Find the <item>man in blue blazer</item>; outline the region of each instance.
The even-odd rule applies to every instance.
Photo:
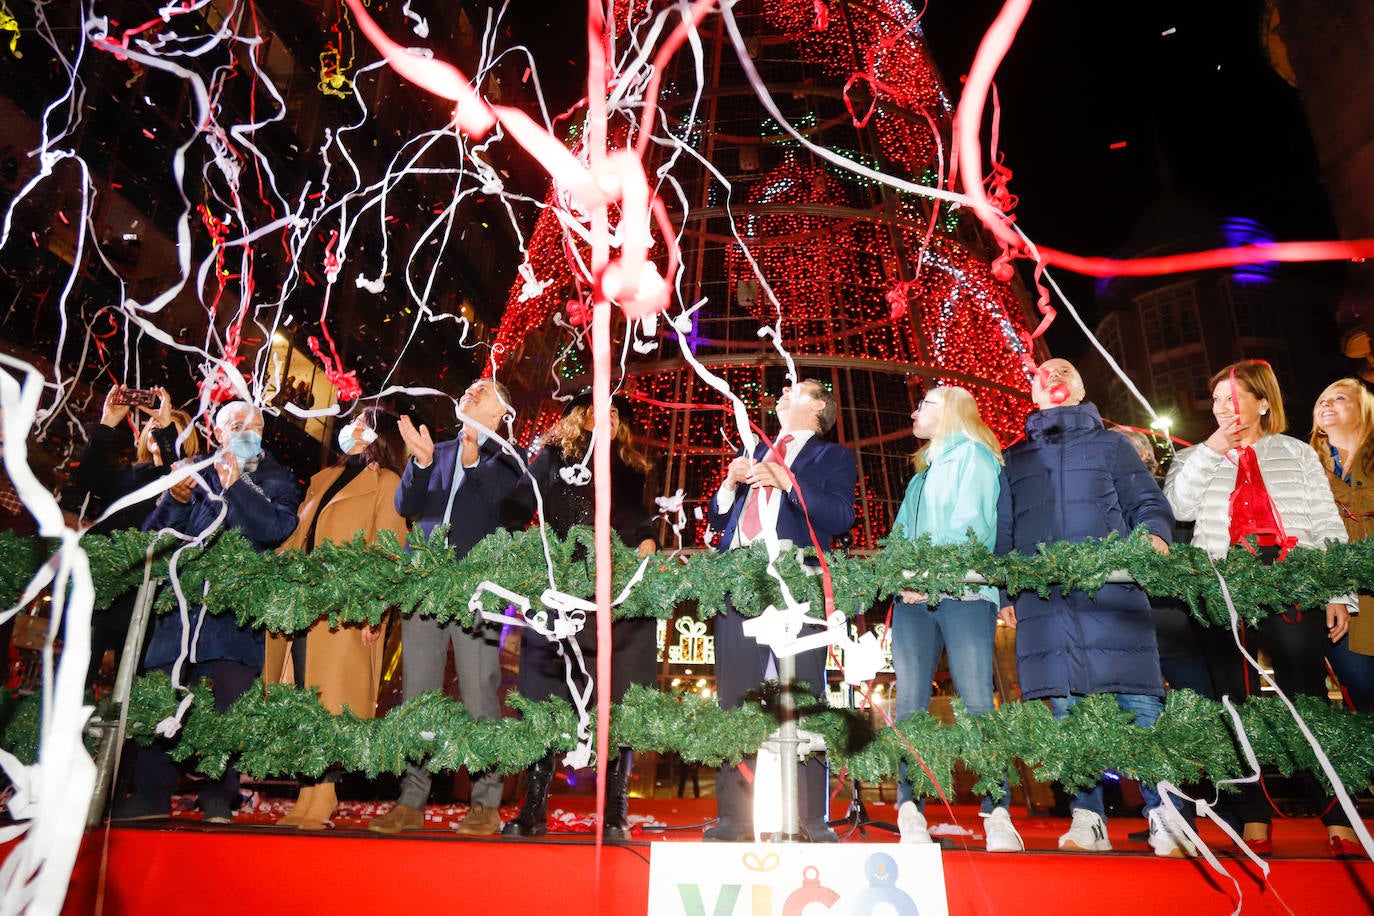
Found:
[[[711,526],[722,532],[718,550],[745,548],[772,532],[795,545],[828,550],[833,538],[848,531],[854,522],[857,461],[852,450],[819,439],[835,424],[837,406],[834,394],[816,380],[807,380],[783,389],[775,409],[781,428],[771,450],[762,442],[751,456],[741,455],[730,463],[726,478],[707,506]],[[776,660],[770,650],[743,634],[743,618],[732,606],[715,618],[715,665],[719,702],[724,709],[743,705],[747,693],[777,675]],[[718,771],[716,792],[719,822],[703,834],[708,841],[753,841],[751,792],[739,768],[727,766]],[[825,762],[814,758],[801,767],[799,778],[799,817],[804,837],[814,842],[834,842],[836,837],[826,824],[827,779]],[[797,678],[808,683],[814,697],[824,696],[826,651],[822,648],[796,655]],[[744,762],[752,769],[752,757]]]
[[[415,427],[409,417],[402,416],[398,427],[412,454],[395,495],[395,507],[400,515],[416,519],[420,530],[427,538],[436,526],[449,524],[447,540],[457,558],[462,558],[479,542],[502,526],[502,504],[521,480],[522,464],[484,430],[495,430],[510,411],[510,399],[505,387],[493,379],[482,379],[471,384],[459,401],[459,411],[469,419],[456,439],[435,444],[426,426]],[[476,719],[500,718],[499,688],[501,677],[499,661],[500,627],[477,618],[469,629],[455,622],[443,624],[416,614],[402,619],[402,660],[403,696],[407,700],[429,691],[442,690],[448,644],[452,643],[462,702]],[[408,764],[397,805],[368,825],[373,832],[388,833],[422,829],[432,776],[423,765]],[[499,810],[504,779],[495,771],[473,776],[470,810],[456,831],[468,835],[489,835],[501,832]]]

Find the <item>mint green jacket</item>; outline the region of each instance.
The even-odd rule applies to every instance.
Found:
[[[961,434],[951,435],[937,450],[934,446],[927,451],[928,467],[915,475],[909,484],[895,520],[894,529],[900,528],[905,536],[914,541],[926,534],[934,544],[961,544],[967,542],[969,531],[990,550],[995,546],[997,527],[997,507],[1000,490],[1000,465],[992,451],[986,446]],[[998,599],[996,590],[988,587],[969,590],[968,599],[973,593],[995,604]],[[912,588],[921,591],[918,580],[912,580]]]

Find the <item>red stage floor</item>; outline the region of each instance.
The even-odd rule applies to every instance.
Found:
[[[286,807],[280,800],[255,800],[232,827],[207,827],[189,812],[166,821],[95,831],[86,837],[64,914],[139,914],[181,911],[205,914],[283,913],[304,916],[315,913],[634,914],[646,912],[650,841],[700,841],[700,827],[715,813],[712,798],[635,800],[631,812],[645,831],[636,841],[596,848],[587,830],[591,799],[558,797],[554,806],[565,833],[535,842],[457,837],[451,829],[465,810],[462,806],[430,806],[426,831],[385,838],[364,830],[366,821],[386,805],[344,803],[334,830],[312,833],[268,826]],[[1065,854],[1056,851],[1056,841],[1067,821],[1014,814],[1029,851],[1018,855],[984,853],[980,836],[959,831],[981,829],[975,807],[958,805],[943,860],[951,914],[1090,914],[1094,916],[1231,913],[1237,903],[1231,885],[1200,861],[1157,860],[1144,844],[1130,842],[1125,835],[1144,826],[1141,818],[1116,818],[1109,824],[1113,853]],[[1268,887],[1253,864],[1232,855],[1222,834],[1204,825],[1203,835],[1241,886],[1244,913],[1346,914],[1374,912],[1374,862],[1336,862],[1326,857],[1323,828],[1314,820],[1277,821]],[[894,842],[894,835],[870,828],[866,835],[840,828],[845,842]],[[895,817],[890,805],[873,805],[873,817]],[[947,816],[931,816],[932,825],[952,820]]]

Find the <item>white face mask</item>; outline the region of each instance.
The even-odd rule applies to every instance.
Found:
[[[338,436],[338,443],[340,448],[345,455],[350,454],[353,448],[360,442],[367,446],[377,439],[377,433],[359,421],[353,423],[341,430]]]

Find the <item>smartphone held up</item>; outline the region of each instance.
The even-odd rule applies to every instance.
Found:
[[[152,408],[158,404],[160,396],[158,392],[150,389],[119,388],[114,394],[113,403],[118,405],[137,406]]]

